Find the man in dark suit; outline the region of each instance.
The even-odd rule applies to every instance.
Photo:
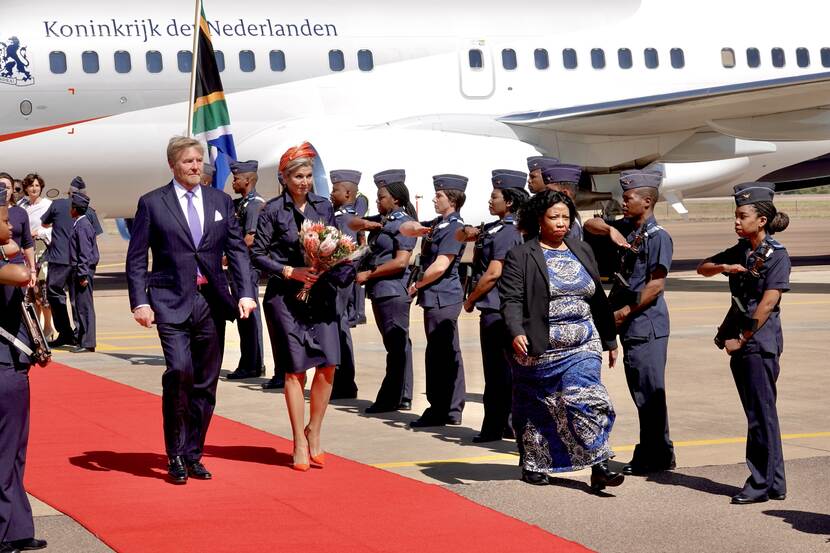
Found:
[[[185,483],[188,476],[209,480],[211,475],[200,461],[208,426],[214,409],[217,384],[223,355],[225,320],[248,317],[256,307],[253,295],[249,256],[231,198],[222,191],[200,185],[203,160],[203,146],[193,138],[175,137],[168,144],[167,155],[173,178],[170,183],[141,197],[134,220],[127,256],[126,268],[131,309],[137,322],[146,327],[156,324],[165,357],[166,369],[162,378],[163,389],[162,402],[166,451],[169,459],[168,473],[174,483]],[[230,274],[239,296],[238,301],[232,297],[222,266],[223,254],[227,256]],[[153,270],[148,273],[148,249],[152,251]]]

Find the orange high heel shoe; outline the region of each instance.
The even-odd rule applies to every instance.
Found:
[[[309,445],[309,455],[311,463],[312,463],[322,468],[325,466],[325,452],[322,452],[317,455],[312,454]],[[304,431],[307,440],[308,439],[309,429],[307,426]]]
[[[309,463],[299,463],[293,462],[292,465],[292,469],[298,471],[304,472],[309,470],[310,467]],[[310,454],[310,449],[309,451],[309,456]]]

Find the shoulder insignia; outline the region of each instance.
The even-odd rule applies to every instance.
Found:
[[[493,235],[497,233],[503,229],[504,228],[504,224],[497,224],[487,231],[488,235]]]
[[[442,229],[447,227],[450,223],[450,221],[448,221],[438,224],[436,228],[438,229]]]

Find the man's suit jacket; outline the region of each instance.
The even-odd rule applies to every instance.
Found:
[[[513,248],[506,256],[499,284],[501,311],[512,340],[517,336],[524,335],[528,337],[528,354],[535,357],[542,354],[549,348],[549,315],[550,293],[547,267],[539,240],[535,238]],[[589,273],[595,284],[595,293],[588,301],[595,325],[599,333],[604,349],[614,349],[616,345],[616,330],[612,311],[600,281],[596,260],[590,247],[578,239],[566,237],[564,242]]]
[[[172,181],[167,185],[141,196],[133,223],[127,255],[126,269],[131,309],[148,303],[155,313],[155,323],[182,323],[191,315],[196,291],[197,266],[208,282],[209,303],[224,319],[231,320],[238,316],[237,300],[232,296],[222,265],[222,257],[226,254],[229,264],[229,271],[240,297],[254,298],[249,256],[234,209],[232,199],[222,191],[209,187],[201,187],[203,203],[203,235],[199,245],[193,243],[186,217],[181,207]],[[152,252],[153,270],[148,273],[148,248]]]

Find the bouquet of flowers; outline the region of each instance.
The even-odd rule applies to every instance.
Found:
[[[369,249],[365,246],[358,246],[354,239],[347,235],[340,232],[336,227],[327,226],[323,223],[306,220],[302,223],[300,231],[300,242],[302,246],[306,265],[319,274],[323,273],[342,263],[352,261],[362,256]],[[297,299],[307,303],[312,283],[306,283],[297,295]]]

